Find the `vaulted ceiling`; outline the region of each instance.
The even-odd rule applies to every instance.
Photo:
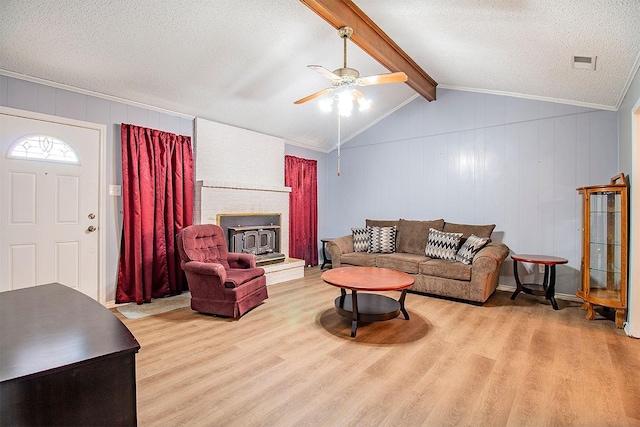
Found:
[[[296,106],[293,101],[328,86],[329,80],[305,67],[314,63],[332,70],[342,66],[342,42],[334,28],[297,0],[0,0],[0,73],[43,80],[281,137],[289,142],[322,151],[330,151],[337,142],[337,113],[321,113],[315,100]],[[410,0],[391,2],[383,0],[357,0],[353,2],[442,87],[543,99],[613,110],[618,108],[640,61],[640,0]],[[341,120],[343,141],[419,95],[403,83],[360,88],[373,102],[373,109]],[[351,42],[348,49],[348,66],[358,69],[363,76],[389,72]],[[597,56],[596,71],[572,69],[571,60],[573,56]]]

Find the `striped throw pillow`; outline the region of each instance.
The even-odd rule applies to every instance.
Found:
[[[368,226],[366,227],[368,234],[368,253],[394,253],[395,250],[397,227],[395,226],[386,227],[372,226]]]
[[[456,261],[458,261],[468,265],[472,263],[474,256],[486,245],[490,238],[482,238],[472,234],[465,242],[462,246],[458,251],[456,255]]]
[[[428,238],[427,245],[425,251],[425,255],[432,258],[437,258],[452,261],[456,261],[456,254],[458,250],[458,246],[463,233],[449,233],[430,228]]]
[[[366,228],[352,228],[353,246],[354,252],[367,252],[368,248],[368,233]]]

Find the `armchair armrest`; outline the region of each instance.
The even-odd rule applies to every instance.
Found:
[[[182,266],[183,270],[187,273],[190,273],[198,275],[215,276],[219,277],[222,284],[226,281],[227,275],[226,271],[223,265],[216,263],[207,263],[196,261],[190,261],[185,263],[183,261]]]
[[[227,258],[230,268],[238,268],[242,269],[255,268],[256,266],[256,255],[253,254],[229,252]]]

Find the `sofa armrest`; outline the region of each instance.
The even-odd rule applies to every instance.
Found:
[[[330,255],[331,259],[332,268],[337,268],[341,266],[341,262],[340,259],[342,254],[349,253],[353,253],[353,239],[352,235],[347,235],[330,241],[326,243],[326,248]]]
[[[227,256],[227,261],[229,264],[230,268],[238,268],[242,269],[255,268],[256,266],[256,256],[253,254],[243,253],[229,252]]]
[[[497,288],[501,264],[505,260],[509,253],[509,249],[504,243],[490,242],[476,254],[472,262],[471,291],[470,299],[474,301],[480,301],[484,302]]]
[[[474,257],[473,262],[477,259],[483,257],[488,257],[492,258],[500,264],[504,261],[509,254],[509,248],[505,244],[497,242],[489,242],[486,246],[481,249]]]

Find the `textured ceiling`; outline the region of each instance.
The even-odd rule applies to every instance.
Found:
[[[310,63],[333,69],[342,66],[342,41],[332,27],[297,0],[0,0],[0,69],[11,76],[15,73],[281,137],[293,143],[328,152],[336,144],[337,116],[320,112],[316,100],[297,106],[292,101],[328,86],[329,80],[305,68]],[[640,0],[407,0],[392,2],[381,0],[358,0],[354,2],[371,18],[442,87],[554,100],[608,109],[617,109],[640,61]],[[374,109],[342,120],[342,140],[348,138],[416,96],[405,83],[362,88],[363,93],[374,101]],[[365,75],[388,72],[350,42],[348,64]],[[571,55],[598,56],[596,72],[571,69]]]

